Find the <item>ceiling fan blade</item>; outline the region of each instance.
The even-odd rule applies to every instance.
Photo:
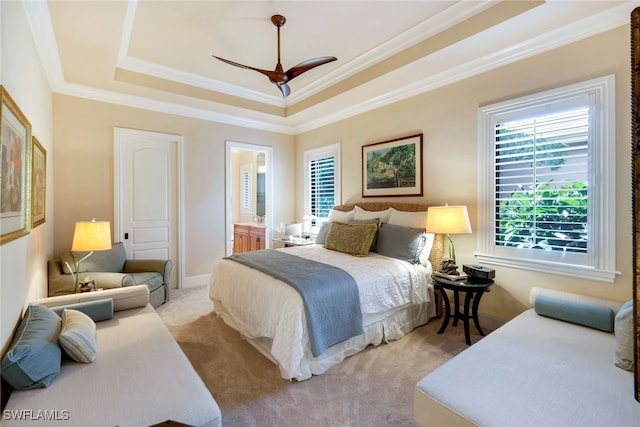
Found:
[[[273,15],[270,20],[277,28],[277,63],[274,71],[268,70],[260,69],[238,63],[213,55],[212,56],[217,59],[230,65],[251,70],[256,71],[268,77],[271,82],[278,86],[285,99],[290,93],[290,88],[287,82],[305,72],[318,66],[337,60],[336,57],[330,56],[318,57],[304,61],[284,72],[280,59],[280,28],[286,23],[286,18],[281,15]]]
[[[327,56],[306,60],[298,64],[286,71],[286,75],[288,80],[290,80],[311,69],[324,64],[337,60],[337,57]]]
[[[271,79],[277,79],[278,75],[277,71],[265,70],[245,65],[228,60],[214,55],[211,55],[215,58],[221,61],[234,66],[247,69],[256,71],[265,75]]]
[[[290,93],[290,87],[285,83],[283,84],[277,84],[277,85],[281,92],[283,96],[283,98],[287,98]]]

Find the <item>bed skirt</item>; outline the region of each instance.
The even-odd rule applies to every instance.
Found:
[[[363,320],[364,326],[364,333],[329,347],[323,354],[315,358],[311,355],[308,342],[304,344],[306,351],[298,366],[293,370],[286,370],[271,356],[271,339],[266,337],[260,338],[247,338],[248,335],[228,312],[219,300],[213,299],[214,310],[228,325],[239,332],[244,339],[275,364],[279,366],[281,377],[288,380],[302,381],[308,379],[313,375],[320,375],[347,358],[360,352],[370,345],[377,346],[381,343],[399,339],[417,327],[425,324],[432,318],[436,316],[435,298],[433,288],[429,287],[430,302],[398,308],[372,316],[365,316]]]

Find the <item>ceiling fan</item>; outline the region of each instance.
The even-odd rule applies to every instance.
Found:
[[[278,61],[274,71],[264,70],[241,64],[213,55],[213,57],[231,65],[256,71],[267,76],[271,82],[278,86],[285,99],[290,93],[290,88],[287,83],[294,78],[311,69],[324,64],[337,60],[337,58],[332,56],[324,56],[306,60],[296,65],[285,72],[281,64],[280,57],[280,28],[286,23],[286,18],[281,15],[273,15],[270,20],[277,28],[277,47]]]

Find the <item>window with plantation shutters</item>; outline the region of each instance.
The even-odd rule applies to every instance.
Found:
[[[586,253],[588,243],[588,178],[589,106],[584,106],[558,112],[503,122],[496,124],[493,138],[495,142],[495,187],[496,191],[495,212],[496,231],[495,245],[528,248],[540,250],[567,251]]]
[[[328,156],[310,160],[309,165],[309,173],[310,187],[309,191],[310,197],[310,216],[318,218],[324,218],[328,217],[330,211],[335,204],[335,156]]]
[[[327,219],[331,210],[335,205],[340,204],[339,190],[340,186],[339,161],[340,144],[334,144],[329,146],[321,147],[317,149],[305,151],[305,218],[309,218],[312,232],[317,232],[318,227]]]
[[[480,170],[481,190],[479,194],[479,217],[482,231],[480,250],[476,256],[481,262],[612,282],[615,277],[615,181],[614,82],[613,77],[606,77],[486,107],[480,108]]]

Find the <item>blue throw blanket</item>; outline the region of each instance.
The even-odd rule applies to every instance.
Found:
[[[320,355],[329,347],[344,340],[363,333],[361,309],[357,286],[353,277],[343,270],[332,266],[272,249],[234,254],[227,258],[265,273],[294,287],[301,295],[306,313],[311,349],[314,358]]]

